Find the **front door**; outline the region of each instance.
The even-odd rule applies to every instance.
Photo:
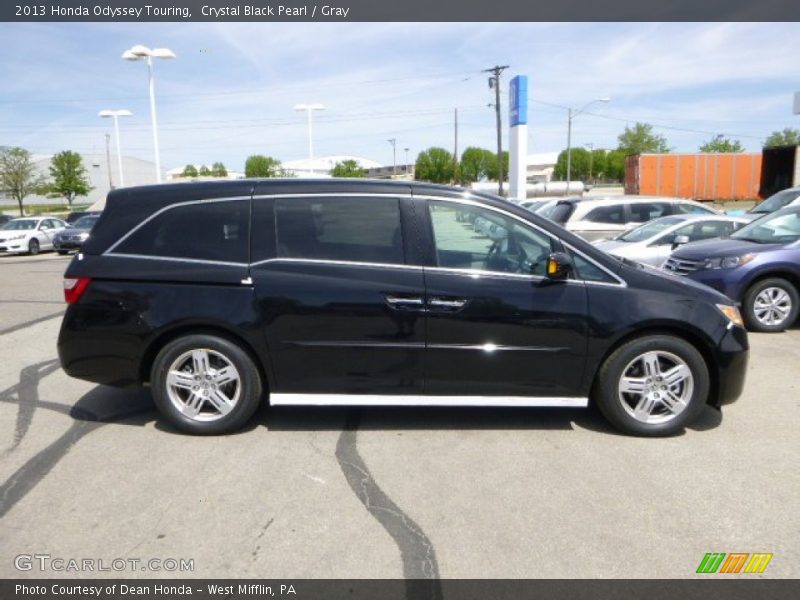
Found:
[[[538,397],[555,400],[550,404],[578,405],[587,344],[587,295],[584,283],[574,280],[557,282],[544,278],[547,259],[557,243],[546,233],[504,212],[455,200],[418,200],[417,210],[429,224],[433,240],[435,266],[425,268],[428,308],[426,370],[426,394],[454,396],[495,396],[498,404],[510,403],[499,397]]]
[[[253,198],[253,262],[250,273],[263,317],[274,380],[270,383],[273,404],[337,404],[359,402],[358,394],[368,404],[366,395],[413,395],[423,392],[424,318],[424,284],[422,267],[407,264],[403,203],[411,200],[388,196],[331,195],[327,196]]]

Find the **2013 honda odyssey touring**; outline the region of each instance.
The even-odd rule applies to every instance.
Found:
[[[62,366],[70,376],[113,386],[149,385],[160,412],[177,427],[192,433],[220,433],[240,428],[264,400],[273,405],[362,405],[584,407],[593,401],[612,424],[626,433],[651,436],[673,434],[692,422],[707,404],[717,408],[738,398],[745,379],[748,343],[739,312],[728,298],[707,287],[606,255],[559,226],[501,198],[430,184],[360,180],[242,180],[236,181],[141,187],[112,191],[93,233],[65,273],[66,312],[57,345]],[[493,226],[475,229],[477,219]]]

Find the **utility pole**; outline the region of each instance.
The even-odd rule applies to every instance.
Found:
[[[105,136],[106,154],[107,164],[107,168],[109,184],[109,189],[112,190],[114,189],[112,178],[110,160],[110,134],[106,133]]]
[[[497,145],[498,174],[499,184],[498,189],[500,195],[503,195],[503,181],[504,177],[502,155],[502,130],[501,117],[500,94],[500,77],[503,71],[508,68],[508,64],[504,66],[498,66],[482,71],[493,74],[489,79],[489,88],[495,90],[495,109],[496,113]]]
[[[405,170],[407,176],[410,172],[409,154],[410,148],[406,147],[405,149],[404,147],[405,157],[405,164],[406,162]]]
[[[453,166],[453,177],[457,182],[458,156],[458,110],[456,107],[454,110],[454,143]]]
[[[396,149],[396,138],[392,138],[388,140],[387,141],[392,145],[393,149],[393,176],[396,176],[397,172]]]

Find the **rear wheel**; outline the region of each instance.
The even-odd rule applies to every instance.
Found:
[[[709,390],[709,373],[704,359],[695,347],[681,338],[665,335],[655,335],[635,339],[618,348],[605,362],[598,373],[594,396],[599,409],[612,425],[624,432],[642,436],[666,436],[679,432],[696,418],[705,406]]]
[[[38,254],[40,250],[40,246],[38,240],[34,239],[31,239],[28,245],[28,253],[31,255],[36,255]]]
[[[158,409],[170,422],[183,431],[195,434],[217,434],[233,431],[244,425],[252,416],[261,401],[263,388],[259,372],[253,360],[247,352],[238,345],[224,338],[205,334],[194,334],[179,338],[169,343],[159,352],[152,367],[151,378],[152,394]]]
[[[785,330],[796,320],[800,306],[797,289],[787,280],[780,278],[769,278],[757,282],[748,289],[745,295],[743,305],[744,317],[749,330],[760,332],[780,332]]]

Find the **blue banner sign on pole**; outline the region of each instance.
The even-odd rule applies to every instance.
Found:
[[[509,91],[509,109],[510,127],[527,124],[527,105],[528,79],[526,75],[519,75],[511,79]]]

